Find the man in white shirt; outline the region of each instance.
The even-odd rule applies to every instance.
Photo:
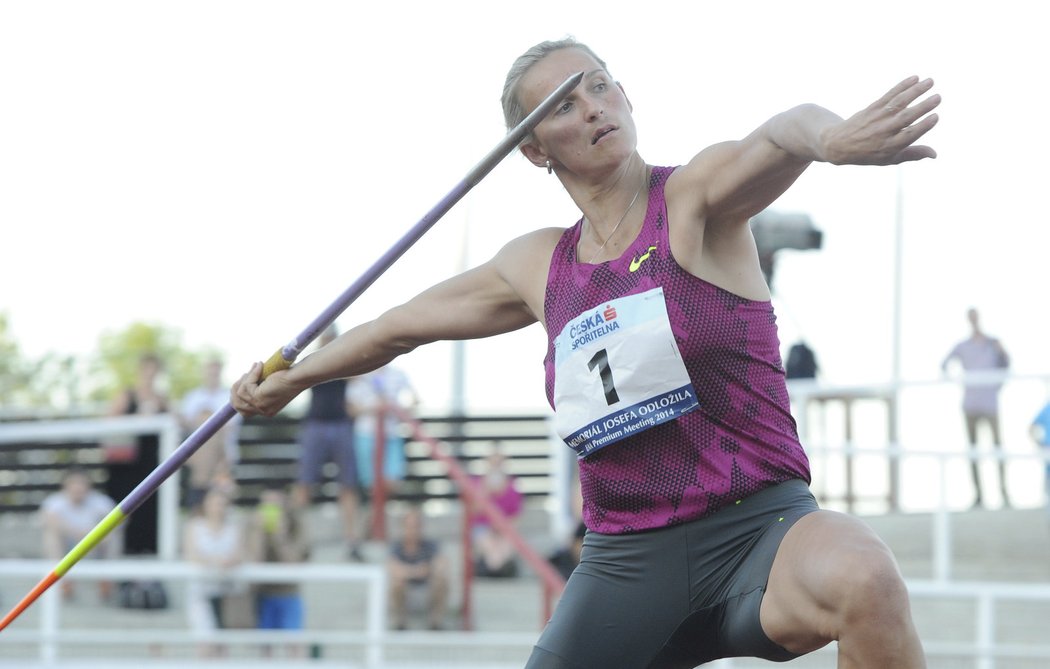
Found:
[[[67,470],[63,476],[61,489],[45,498],[41,506],[41,513],[43,524],[43,548],[44,558],[57,561],[63,557],[106,516],[112,511],[116,504],[110,497],[93,489],[91,479],[85,470],[75,467]],[[103,540],[87,557],[116,559],[122,552],[122,534],[119,528]],[[108,598],[112,587],[109,582],[102,581],[99,585],[102,598]],[[68,598],[72,593],[72,583],[63,581],[63,594]]]

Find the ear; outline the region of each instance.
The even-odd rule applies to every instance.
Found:
[[[621,83],[617,81],[616,86],[620,89],[624,96],[627,102],[629,110],[633,113],[633,105],[628,97],[624,88]]]
[[[549,156],[540,148],[536,146],[534,142],[531,142],[521,145],[520,150],[529,161],[536,166],[545,168]]]

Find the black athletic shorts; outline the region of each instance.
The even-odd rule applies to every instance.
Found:
[[[771,567],[782,538],[796,520],[819,508],[805,481],[791,480],[768,488],[700,520],[663,529],[625,535],[586,534],[581,559],[527,665],[528,669],[688,669],[718,658],[748,656],[783,662],[798,657],[772,642],[761,629],[759,611]]]

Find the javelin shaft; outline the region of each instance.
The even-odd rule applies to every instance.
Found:
[[[355,300],[419,239],[470,190],[526,138],[532,130],[553,108],[562,99],[578,85],[584,73],[577,73],[565,81],[542,103],[520,123],[484,158],[433,208],[411,229],[367,270],[294,339],[267,361],[266,366],[281,368],[289,367],[301,351],[332,323]],[[275,370],[264,368],[264,375]]]
[[[289,368],[300,353],[464,196],[525,139],[542,119],[579,84],[583,76],[582,72],[570,77],[556,89],[491,151],[434,207],[300,333],[264,364],[263,377],[277,370]],[[0,620],[0,630],[4,629],[43,593],[118,526],[148,498],[206,442],[237,413],[228,402],[192,433],[165,461],[161,463],[141,482],[60,561],[53,571],[42,579],[13,609]]]

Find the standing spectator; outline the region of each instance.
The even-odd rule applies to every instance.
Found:
[[[474,509],[471,516],[472,534],[476,555],[476,571],[479,576],[488,577],[513,577],[517,575],[517,563],[515,557],[515,548],[509,539],[495,529],[486,515],[478,509]],[[498,445],[487,460],[487,470],[484,476],[474,477],[476,488],[483,494],[511,521],[515,520],[522,511],[524,495],[518,490],[515,478],[505,471],[506,457]]]
[[[1042,447],[1042,452],[1045,457],[1050,458],[1050,401],[1048,401],[1033,421],[1030,427],[1030,432],[1032,437],[1038,445]],[[1045,460],[1045,476],[1044,483],[1048,516],[1050,520],[1050,459]]]
[[[374,476],[374,458],[379,417],[383,418],[384,447],[383,474],[385,482],[395,484],[403,480],[406,474],[406,462],[404,450],[405,438],[401,431],[401,420],[394,409],[413,410],[418,403],[418,397],[408,377],[402,370],[388,365],[365,375],[352,379],[350,383],[350,399],[355,418],[355,448],[360,479],[365,488],[372,487]]]
[[[108,496],[93,489],[89,474],[83,469],[74,466],[64,473],[60,490],[47,496],[41,506],[43,526],[43,555],[52,562],[61,559],[115,507],[116,503]],[[122,531],[118,529],[104,540],[88,555],[100,558],[115,558],[120,555]],[[102,599],[109,599],[113,585],[107,581],[99,581],[99,594]],[[64,580],[62,584],[62,595],[69,598],[73,593],[73,581]]]
[[[249,528],[248,555],[252,561],[267,563],[293,564],[306,562],[311,551],[301,508],[291,506],[283,489],[276,487],[263,490]],[[264,629],[298,630],[303,628],[303,604],[298,583],[261,583],[256,586],[257,628]],[[300,646],[291,645],[287,648],[289,656],[296,657],[304,655]],[[271,650],[268,646],[264,648],[264,655],[271,656]]]
[[[207,491],[200,506],[200,512],[186,523],[184,531],[184,559],[207,569],[208,576],[195,580],[191,580],[187,589],[187,610],[191,629],[204,635],[227,626],[223,610],[224,598],[232,594],[235,589],[224,573],[242,562],[244,557],[244,539],[241,525],[231,508],[230,496],[226,489],[214,486]],[[225,654],[225,648],[215,644],[204,644],[199,648],[201,656],[219,656]]]
[[[183,505],[189,509],[198,506],[209,486],[221,478],[232,477],[233,467],[238,459],[239,428],[243,418],[238,414],[224,425],[188,459],[183,470],[185,479]],[[190,433],[195,430],[228,402],[228,392],[222,383],[223,362],[214,357],[206,363],[204,370],[205,379],[202,385],[192,390],[183,398],[180,409],[180,419],[184,428]]]
[[[390,601],[396,630],[407,630],[410,592],[425,590],[427,597],[427,616],[429,628],[433,630],[442,629],[447,605],[448,589],[447,563],[436,541],[424,537],[422,511],[417,507],[411,507],[403,518],[401,538],[392,544],[388,562],[388,573],[390,581]]]
[[[358,561],[364,560],[357,537],[356,520],[360,491],[359,473],[354,454],[354,424],[348,404],[347,379],[335,379],[312,388],[309,408],[302,422],[299,435],[300,455],[298,480],[294,489],[294,501],[301,510],[310,506],[313,488],[321,480],[323,466],[331,460],[338,466],[339,503],[343,524],[343,532],[349,558]],[[323,348],[338,335],[334,324],[322,334],[318,345]]]
[[[132,443],[106,449],[108,476],[105,488],[106,495],[120,502],[159,465],[159,437],[155,434],[145,434],[137,436]],[[169,405],[168,397],[159,389],[158,378],[162,370],[161,360],[156,354],[147,353],[140,357],[136,384],[119,393],[110,406],[109,415],[152,415],[167,412]],[[131,516],[125,522],[124,552],[128,555],[157,554],[157,497],[152,495],[147,497]]]
[[[984,506],[977,456],[978,426],[982,422],[988,426],[997,454],[1002,455],[999,422],[998,394],[1002,385],[999,381],[966,381],[962,405],[968,439],[974,459],[970,462],[976,497],[974,507]],[[971,328],[970,336],[956,345],[942,363],[942,369],[946,373],[952,360],[957,360],[965,372],[989,372],[995,370],[1006,370],[1009,366],[1009,357],[999,340],[986,334],[980,329],[978,310],[970,308],[967,315]],[[999,459],[1000,484],[1004,506],[1010,506],[1006,487],[1005,460]]]

